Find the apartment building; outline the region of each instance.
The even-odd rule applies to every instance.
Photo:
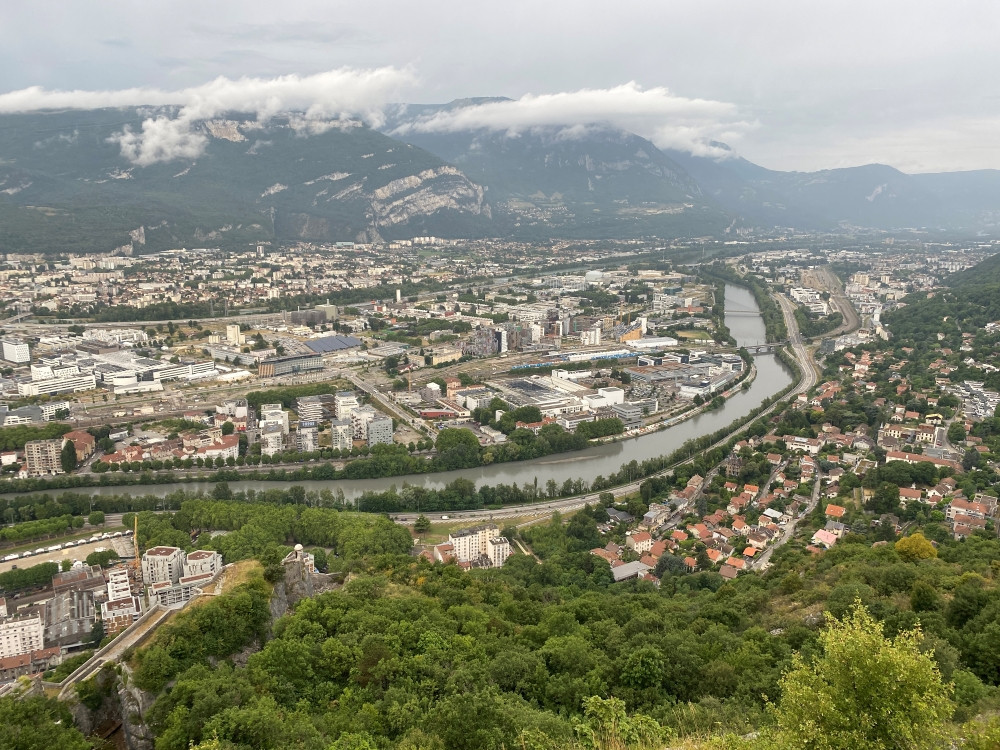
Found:
[[[492,523],[458,531],[449,535],[448,543],[440,546],[460,564],[488,567],[501,567],[511,555],[511,548],[508,540],[500,536],[498,527]],[[439,559],[443,559],[443,555],[438,554]]]
[[[259,425],[262,430],[271,425],[280,425],[283,435],[289,435],[289,421],[288,414],[280,404],[263,404],[260,409],[260,416]]]
[[[117,567],[108,571],[107,578],[107,597],[109,602],[111,602],[130,597],[132,592],[127,570],[123,567]]]
[[[61,453],[64,442],[63,438],[55,438],[57,439],[28,441],[25,445],[25,471],[32,476],[40,476],[48,474],[64,474],[61,463]]]
[[[359,408],[360,404],[356,394],[351,391],[336,392],[334,399],[335,405],[335,415],[338,420],[343,420],[350,419],[351,415],[355,409]]]
[[[295,436],[295,442],[296,448],[299,452],[306,453],[319,450],[318,429],[318,423],[311,421],[300,421]]]
[[[350,451],[353,446],[353,431],[349,420],[336,419],[331,422],[331,448],[340,450],[341,452]]]
[[[261,451],[262,455],[269,456],[273,456],[283,451],[285,447],[285,434],[280,424],[270,423],[262,427],[262,431],[260,437]]]
[[[382,415],[378,415],[367,424],[367,442],[370,447],[379,444],[387,444],[391,445],[393,442],[393,422],[391,418]]]
[[[222,560],[221,556],[217,551],[209,550],[196,550],[187,556],[186,560],[183,565],[183,577],[199,576],[207,573],[213,576],[221,570],[222,566]]]
[[[0,620],[0,659],[29,653],[43,648],[44,626],[41,608],[26,613],[11,616]]]
[[[351,414],[350,418],[352,429],[352,438],[355,440],[366,440],[368,436],[368,424],[378,417],[378,412],[371,406],[366,405],[357,408]]]
[[[196,575],[181,577],[175,584],[165,580],[154,584],[150,587],[150,595],[155,598],[162,606],[167,607],[188,601],[192,598],[200,587],[209,584],[214,577],[214,574],[204,573]]]
[[[147,550],[142,556],[142,567],[143,581],[148,585],[162,582],[177,583],[182,575],[185,556],[183,550],[175,547],[158,546]]]
[[[301,420],[313,421],[318,423],[330,420],[336,416],[336,400],[333,394],[316,395],[300,397],[296,400],[296,410]]]

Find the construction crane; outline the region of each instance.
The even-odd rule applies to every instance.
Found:
[[[135,514],[134,519],[133,539],[134,557],[130,565],[135,576],[138,578],[140,567],[140,561],[138,541],[138,514]]]

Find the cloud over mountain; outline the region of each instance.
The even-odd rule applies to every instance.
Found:
[[[90,109],[110,107],[175,106],[179,108],[175,114],[152,116],[144,120],[139,131],[126,128],[110,138],[119,144],[123,157],[140,166],[181,158],[195,158],[202,152],[207,138],[193,127],[196,122],[233,111],[252,113],[263,122],[281,112],[296,111],[304,113],[304,119],[318,124],[324,121],[359,117],[376,125],[380,123],[384,105],[415,79],[411,70],[388,67],[371,69],[344,68],[306,76],[291,75],[272,78],[218,78],[200,86],[173,91],[150,88],[136,88],[113,91],[53,91],[32,87],[0,95],[0,113],[16,113],[52,109]]]
[[[644,89],[634,81],[611,88],[582,90],[539,95],[527,94],[515,100],[490,101],[436,112],[399,126],[394,133],[401,135],[411,132],[452,132],[483,129],[504,131],[513,136],[528,129],[559,127],[563,136],[569,138],[585,133],[588,125],[609,125],[637,133],[652,140],[657,146],[688,151],[696,155],[726,158],[732,153],[712,145],[712,141],[724,140],[730,142],[738,139],[742,133],[754,127],[754,123],[743,118],[734,104],[706,99],[695,99],[674,95],[665,87]]]

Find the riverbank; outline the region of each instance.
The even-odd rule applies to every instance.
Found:
[[[208,494],[224,480],[233,492],[251,491],[260,492],[288,490],[290,484],[299,485],[306,493],[327,493],[350,502],[367,493],[380,493],[402,486],[437,492],[457,480],[467,481],[474,488],[489,486],[546,486],[551,479],[561,488],[568,481],[605,486],[608,477],[618,475],[623,466],[635,466],[636,472],[645,462],[659,463],[663,458],[701,436],[714,435],[757,412],[762,406],[793,387],[797,379],[776,355],[759,355],[753,359],[756,376],[748,389],[736,388],[721,408],[696,414],[665,428],[640,436],[594,446],[578,451],[513,462],[440,472],[365,479],[312,479],[294,472],[280,472],[272,479],[247,480],[238,474],[224,474],[220,477],[190,477],[180,482],[167,476],[155,478],[145,485],[141,474],[127,488],[143,486],[145,496],[167,498],[178,493],[199,492]],[[764,339],[764,324],[759,316],[738,315],[729,321],[731,332],[741,344]],[[756,307],[749,289],[729,285],[726,289],[728,309],[747,310]],[[108,497],[123,494],[120,487],[99,485],[77,489],[95,497]],[[38,493],[29,490],[4,496],[12,500],[18,495]]]

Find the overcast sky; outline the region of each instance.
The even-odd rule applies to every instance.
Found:
[[[368,116],[384,101],[442,102],[461,97],[504,96],[519,100],[513,105],[468,113],[467,120],[425,123],[428,128],[488,127],[519,128],[536,124],[578,126],[603,119],[630,128],[662,145],[696,149],[708,139],[723,139],[744,157],[770,168],[808,170],[882,162],[910,172],[1000,168],[1000,48],[1000,3],[874,0],[813,3],[800,0],[676,0],[556,1],[375,0],[189,1],[78,0],[18,2],[0,2],[0,112],[43,104],[65,106],[66,100],[44,99],[44,91],[158,90],[157,94],[103,95],[96,103],[199,102],[189,113],[193,118],[249,95],[252,110],[287,105],[308,108],[316,98],[320,115],[355,112]],[[217,104],[205,107],[205,84],[219,77],[258,79],[244,85],[227,85]],[[318,75],[348,67],[376,73]],[[269,84],[268,79],[293,75],[292,83]],[[11,95],[33,86],[44,90]]]

